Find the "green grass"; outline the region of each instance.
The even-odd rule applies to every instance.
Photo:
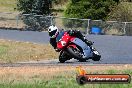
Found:
[[[132,82],[129,84],[91,84],[81,85],[77,84],[76,80],[76,76],[75,75],[77,74],[72,75],[74,74],[64,73],[63,74],[57,75],[53,77],[49,80],[43,79],[39,80],[35,79],[34,80],[31,84],[31,82],[23,83],[24,82],[20,83],[14,83],[11,81],[7,83],[8,82],[2,83],[0,83],[0,88],[132,88]],[[124,73],[132,75],[132,70],[126,70],[122,71],[119,72]],[[113,70],[109,70],[104,73],[117,73],[120,71]],[[44,76],[46,76],[45,74]],[[68,75],[70,76],[67,76]]]
[[[132,88],[132,84],[92,84],[78,85],[76,82],[75,78],[66,79],[62,78],[64,80],[56,79],[49,81],[39,81],[36,83],[32,84],[28,83],[30,84],[26,83],[28,84],[19,84],[21,83],[17,84],[2,84],[1,83],[0,88]]]
[[[5,54],[8,50],[8,46],[4,45],[1,45],[0,48],[0,55],[1,55]]]
[[[50,81],[46,81],[48,82],[44,81],[39,82],[36,84],[27,84],[29,83],[25,84],[12,84],[14,85],[6,84],[2,84],[1,83],[0,88],[132,88],[132,84],[88,84],[81,86],[83,85],[78,85],[74,79],[70,79],[72,80],[65,80],[65,83],[63,80],[62,82],[58,80]]]

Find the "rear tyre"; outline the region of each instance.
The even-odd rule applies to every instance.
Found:
[[[99,61],[101,57],[101,56],[102,55],[98,54],[93,53],[93,55],[92,60],[95,61]]]
[[[100,53],[93,47],[91,47],[92,51],[93,51],[93,55],[92,60],[95,61],[99,61],[101,57]]]
[[[102,56],[95,56],[97,57],[93,57],[92,60],[95,61],[99,61],[101,57]]]

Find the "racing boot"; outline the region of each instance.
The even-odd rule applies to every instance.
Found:
[[[76,32],[77,35],[75,35],[79,38],[89,46],[93,45],[93,42],[89,41],[84,37],[86,36],[83,36],[81,32],[79,30],[77,31]]]
[[[79,38],[89,46],[93,45],[93,42],[88,40],[83,36]]]
[[[84,42],[89,46],[93,45],[93,42],[91,41],[86,40],[88,39],[84,39]]]
[[[79,38],[89,46],[93,45],[93,42],[91,41],[89,41],[84,37]]]

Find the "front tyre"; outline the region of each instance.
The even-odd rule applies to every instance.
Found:
[[[67,59],[62,56],[59,56],[59,59],[60,63],[64,63],[66,60]]]
[[[69,47],[68,47],[67,51],[75,58],[79,60],[81,62],[86,62],[86,60],[81,57],[83,57],[83,53],[81,51],[81,49],[80,49],[76,47],[77,48]]]
[[[86,62],[86,60],[84,59],[79,59],[80,62]]]
[[[66,61],[71,59],[71,57],[70,56],[66,54],[66,52],[61,51],[59,57],[59,59],[60,63],[64,63]]]
[[[60,63],[64,63],[66,60],[63,59],[65,58],[59,58]]]

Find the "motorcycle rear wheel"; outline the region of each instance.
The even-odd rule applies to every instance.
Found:
[[[91,48],[93,52],[93,57],[91,59],[94,61],[99,61],[101,57],[101,55],[95,48],[91,46]]]
[[[95,56],[97,57],[93,57],[92,60],[95,61],[100,61],[101,56]]]
[[[94,53],[93,53],[93,58],[92,59],[93,61],[99,61],[101,57],[101,55],[99,54],[98,55]],[[99,53],[99,52],[98,52]]]

